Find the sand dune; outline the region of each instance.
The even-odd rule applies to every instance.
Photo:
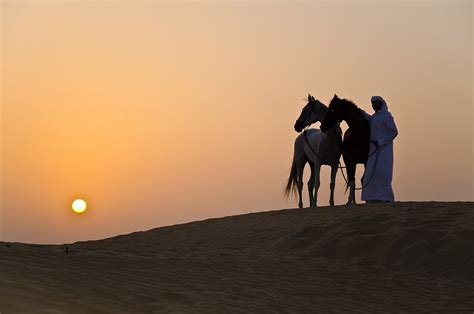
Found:
[[[220,218],[150,230],[98,241],[80,242],[68,245],[68,255],[64,251],[65,246],[47,246],[0,242],[0,313],[37,312],[194,312],[452,312],[473,313],[474,307],[474,202],[443,203],[422,202],[329,207],[313,209],[291,209]]]

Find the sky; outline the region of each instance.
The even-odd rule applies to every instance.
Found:
[[[285,200],[282,193],[290,169],[296,132],[292,129],[309,93],[327,105],[334,94],[352,100],[367,112],[371,112],[370,96],[383,95],[400,131],[394,143],[395,156],[393,188],[398,201],[470,201],[474,199],[473,176],[473,1],[330,1],[200,2],[119,1],[2,1],[1,5],[1,96],[1,163],[0,240],[36,243],[61,243],[102,238],[179,223],[245,213],[296,207],[295,199]],[[321,206],[328,205],[330,167],[323,167],[318,199]],[[71,212],[71,201],[83,197],[90,205],[84,215]],[[347,201],[342,177],[339,172],[336,187],[336,205]],[[358,166],[357,177],[362,175],[364,167]]]

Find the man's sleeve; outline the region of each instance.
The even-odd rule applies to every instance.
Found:
[[[386,132],[382,139],[382,143],[379,143],[380,146],[384,146],[390,143],[395,139],[398,134],[398,131],[394,120],[392,115],[390,113],[386,118],[384,122],[385,126],[385,132]]]
[[[371,115],[366,112],[362,109],[361,110],[362,112],[367,121],[370,122],[371,118]]]

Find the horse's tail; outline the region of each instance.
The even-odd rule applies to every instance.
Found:
[[[297,191],[296,183],[297,179],[297,168],[296,161],[293,159],[290,173],[285,190],[284,189],[284,194],[287,199],[291,196],[289,195],[292,194],[296,195]]]

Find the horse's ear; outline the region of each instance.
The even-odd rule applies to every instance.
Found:
[[[334,99],[339,99],[337,95],[335,93],[334,95]]]
[[[308,95],[308,101],[311,101],[311,97],[312,97],[309,93]]]
[[[312,95],[311,97],[311,100],[314,101],[315,101],[315,99]]]

